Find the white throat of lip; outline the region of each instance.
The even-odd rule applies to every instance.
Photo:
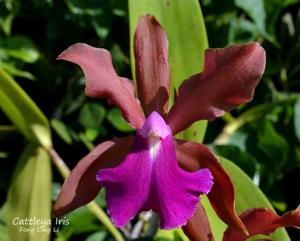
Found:
[[[148,145],[150,156],[152,160],[156,159],[160,146],[160,141],[161,143],[160,137],[151,135],[149,135],[148,138]]]

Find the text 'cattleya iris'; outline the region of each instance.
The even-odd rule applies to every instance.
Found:
[[[174,106],[167,112],[169,93],[168,41],[164,30],[153,16],[147,15],[140,18],[134,35],[134,49],[137,85],[139,100],[135,99],[133,82],[117,75],[113,67],[110,53],[106,50],[79,43],[68,48],[57,58],[78,64],[84,71],[86,83],[85,95],[95,98],[104,97],[120,108],[123,116],[137,131],[135,136],[114,139],[100,144],[90,153],[79,162],[65,182],[54,208],[54,214],[59,216],[94,199],[102,186],[106,189],[106,198],[109,214],[116,226],[121,227],[141,211],[151,209],[159,214],[161,228],[170,229],[184,225],[186,230],[190,229],[190,225],[202,218],[203,229],[208,219],[199,201],[199,195],[208,193],[208,198],[219,217],[231,227],[245,231],[245,227],[236,213],[234,205],[234,190],[229,177],[219,162],[206,146],[198,143],[174,139],[174,135],[185,129],[198,120],[212,120],[240,105],[251,100],[256,86],[261,78],[265,67],[265,52],[257,42],[220,49],[207,49],[205,53],[205,67],[203,72],[190,77],[180,86]]]

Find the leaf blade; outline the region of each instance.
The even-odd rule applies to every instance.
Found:
[[[51,140],[50,126],[47,119],[38,107],[33,101],[19,85],[4,71],[0,68],[0,107],[3,111],[19,130],[23,134],[29,139],[39,143],[46,148],[48,148],[52,145]]]
[[[227,171],[228,171],[234,185],[236,193],[236,208],[239,213],[248,208],[259,207],[265,207],[274,210],[271,204],[263,193],[241,169],[232,162],[224,158],[220,157],[218,158],[224,166]],[[278,240],[287,241],[291,241],[284,229],[279,229],[271,235],[270,234],[271,239]]]
[[[37,232],[41,224],[22,224],[20,223],[22,219],[30,218],[34,219],[35,217],[39,220],[48,220],[44,227],[48,230],[50,228],[51,212],[51,168],[49,156],[44,149],[38,147],[34,144],[30,144],[25,149],[20,159],[14,174],[12,180],[8,193],[7,203],[8,207],[8,221],[7,221],[9,237],[13,240],[26,241],[24,240],[33,241],[48,241],[50,238],[50,232],[45,231]],[[31,232],[22,232],[21,228],[28,228]]]

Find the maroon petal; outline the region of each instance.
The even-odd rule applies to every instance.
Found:
[[[239,105],[252,100],[254,90],[262,76],[265,68],[265,50],[257,43],[249,43],[251,44],[238,45],[222,49],[208,49],[205,53],[205,67],[203,73],[194,75],[184,82],[179,89],[178,97],[175,104],[170,111],[167,117],[167,122],[175,134],[186,128],[196,121],[205,119],[212,120],[222,115],[227,111],[231,110]]]
[[[249,232],[249,236],[235,230],[230,227],[226,230],[224,234],[223,241],[243,241],[247,239],[251,236],[258,234],[263,234],[267,235],[273,232],[278,228],[283,227],[291,227],[300,228],[300,205],[296,210],[290,211],[286,213],[282,216],[277,215],[274,211],[264,208],[256,208],[248,209],[241,214],[240,217]]]
[[[189,219],[186,225],[182,227],[182,228],[184,232],[191,241],[214,241],[213,235],[210,226],[205,210],[200,203],[199,203],[194,213],[193,217]]]
[[[233,185],[228,175],[222,166],[216,158],[206,146],[194,142],[186,141],[176,141],[176,151],[177,159],[180,163],[183,168],[189,171],[195,171],[201,168],[208,168],[211,172],[214,178],[214,184],[208,196],[209,199],[214,209],[220,218],[229,226],[247,233],[247,232],[243,224],[239,218],[235,210],[235,197]]]
[[[53,211],[54,216],[61,216],[68,212],[93,200],[97,195],[101,187],[100,183],[96,181],[96,175],[100,168],[113,167],[120,163],[131,148],[135,137],[126,137],[124,138],[120,138],[104,142],[98,145],[95,149],[82,159],[78,163],[64,183],[54,206]]]
[[[139,97],[144,111],[147,116],[154,111],[158,112],[159,114],[163,116],[167,109],[167,105],[169,97],[169,78],[170,80],[168,61],[168,42],[166,34],[154,16],[147,15],[140,18],[134,36],[134,49],[136,70],[136,74]]]
[[[119,107],[124,117],[131,125],[137,129],[141,127],[145,119],[140,107],[139,103],[135,98],[128,79],[120,77],[117,75],[112,64],[111,54],[107,50],[90,46],[86,44],[78,43],[69,47],[69,48],[59,55],[57,59],[69,61],[79,65],[84,71],[86,82],[85,94],[90,97],[96,98],[103,97],[107,98],[112,103]]]

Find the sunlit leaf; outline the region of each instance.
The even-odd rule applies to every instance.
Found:
[[[46,232],[50,227],[49,221],[44,225],[45,231],[40,231],[43,225],[37,223],[25,224],[19,223],[21,219],[29,218],[42,220],[51,220],[51,166],[49,157],[45,150],[32,144],[30,144],[24,151],[15,170],[9,190],[7,199],[8,211],[8,218],[7,222],[9,235],[11,240],[26,241],[48,241],[50,237],[50,232]],[[27,228],[32,232],[21,232]]]
[[[102,121],[103,121],[105,117],[106,111],[104,107],[98,104],[92,103],[86,103],[82,108],[80,111],[79,118],[79,122],[83,127],[88,128],[94,129],[98,129],[101,127]]]
[[[300,141],[300,99],[299,97],[294,106],[294,122],[295,134],[299,141]]]
[[[86,240],[87,241],[103,241],[105,239],[106,235],[107,234],[103,231],[99,231],[99,232],[94,233],[88,236]]]
[[[96,222],[96,218],[95,217],[87,208],[88,207],[82,207],[75,210],[68,215],[67,216],[68,221],[69,219],[69,224],[62,227],[61,228],[57,234],[57,241],[60,240],[69,240],[72,235],[74,235],[88,232],[97,231],[101,228],[100,224]]]
[[[51,125],[56,132],[67,144],[71,144],[72,142],[72,138],[69,131],[67,127],[63,122],[55,118],[51,120]]]
[[[23,61],[28,63],[32,63],[36,62],[39,58],[39,53],[34,44],[29,38],[22,36],[13,36],[5,40],[3,38],[1,42],[0,40],[0,47],[2,51],[5,51],[6,55]]]
[[[131,66],[134,74],[133,41],[133,34],[135,30],[136,24],[140,16],[146,14],[153,14],[161,24],[166,32],[169,40],[169,61],[171,76],[171,87],[170,92],[172,94],[170,104],[174,104],[174,92],[186,78],[203,70],[204,49],[208,47],[206,32],[199,2],[195,0],[188,0],[184,1],[180,0],[166,0],[162,1],[144,0],[134,1],[136,0],[130,0],[129,3],[130,28],[131,44]],[[178,136],[184,139],[194,140],[201,142],[203,139],[206,127],[206,122],[204,121],[194,124],[193,126]]]
[[[233,163],[226,159],[219,157],[220,160],[229,174],[231,178],[235,188],[236,194],[236,205],[238,213],[239,213],[248,208],[259,207],[264,207],[274,209],[266,197],[258,187],[254,185],[251,179],[237,166]],[[284,229],[278,229],[275,233],[271,235],[271,239],[283,241],[290,241],[289,237]]]
[[[23,134],[29,139],[37,142],[47,148],[51,147],[51,138],[50,129],[48,121],[44,115],[33,101],[17,83],[6,73],[0,69],[0,107],[8,117],[19,130]]]
[[[3,241],[9,241],[9,240],[6,227],[4,225],[0,224],[0,240]]]
[[[240,0],[234,0],[236,5],[237,6],[244,10],[253,20],[261,31],[265,32],[266,17],[264,5],[264,0],[246,0],[248,1]]]
[[[13,63],[5,62],[0,62],[0,67],[4,70],[9,74],[13,76],[21,77],[26,78],[31,80],[35,80],[35,78],[30,72],[19,69],[15,67]]]

